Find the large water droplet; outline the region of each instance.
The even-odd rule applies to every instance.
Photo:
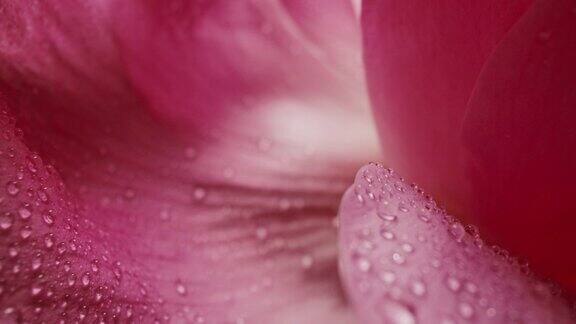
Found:
[[[51,214],[47,212],[42,214],[42,218],[45,224],[49,226],[52,226],[54,223],[54,218]]]
[[[466,232],[464,228],[460,223],[456,222],[452,224],[451,223],[449,230],[450,233],[457,242],[461,242]]]
[[[392,254],[392,261],[395,263],[400,265],[405,263],[406,262],[406,258],[401,254],[397,252],[396,252]]]
[[[416,324],[416,317],[413,310],[408,306],[394,300],[388,300],[382,304],[382,323],[399,324]]]
[[[32,230],[30,226],[25,226],[20,230],[20,234],[22,239],[26,239],[30,237],[32,233]]]
[[[0,230],[5,231],[10,230],[13,225],[14,221],[14,218],[12,214],[10,213],[2,213],[4,214],[0,214]]]
[[[468,303],[464,302],[463,302],[458,305],[458,311],[460,315],[461,316],[466,319],[468,319],[472,318],[474,314],[474,310],[473,306]]]
[[[175,287],[176,291],[179,295],[184,296],[187,294],[187,289],[185,285],[184,285],[180,279],[177,279],[175,283]]]
[[[425,295],[427,290],[426,286],[424,282],[419,280],[416,280],[411,283],[411,287],[410,288],[412,293],[416,296],[421,297]]]
[[[12,181],[7,183],[6,188],[7,193],[12,196],[16,196],[20,191],[20,188],[17,182]]]
[[[455,292],[459,290],[461,286],[461,285],[460,281],[456,278],[452,276],[448,276],[446,279],[446,285],[450,290]]]
[[[310,269],[313,265],[314,264],[314,260],[313,256],[309,254],[306,254],[302,256],[301,260],[301,264],[302,268],[306,270]]]
[[[26,220],[30,218],[32,214],[29,208],[28,208],[24,206],[18,209],[18,213],[21,219]]]

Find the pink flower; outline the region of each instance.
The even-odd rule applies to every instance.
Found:
[[[49,323],[442,323],[479,322],[569,323],[573,314],[559,288],[538,279],[546,274],[572,292],[574,266],[565,246],[574,242],[569,233],[570,183],[574,176],[573,130],[574,78],[574,33],[567,32],[576,22],[571,2],[495,3],[365,1],[362,22],[358,20],[358,2],[346,0],[76,1],[69,0],[21,1],[0,0],[0,317],[2,322]],[[503,249],[487,247],[474,226],[464,226],[442,210],[416,186],[378,164],[362,165],[380,159],[423,187],[464,220],[481,224],[489,239],[532,261],[537,276]],[[375,115],[371,117],[368,91]],[[374,119],[380,134],[380,152]]]

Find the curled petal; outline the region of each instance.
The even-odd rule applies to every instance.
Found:
[[[483,70],[470,102],[463,133],[472,161],[472,181],[475,192],[473,203],[476,220],[492,237],[515,252],[529,258],[536,268],[576,291],[576,260],[568,251],[576,242],[573,231],[576,226],[574,215],[576,211],[572,200],[576,178],[576,152],[572,149],[576,144],[575,119],[576,93],[573,86],[576,81],[576,34],[567,31],[576,29],[576,13],[573,1],[537,1],[500,44]]]
[[[364,0],[363,5],[363,22],[364,54],[369,88],[382,146],[388,163],[393,167],[443,199],[444,203],[451,209],[457,210],[464,218],[469,211],[469,186],[462,140],[459,136],[467,103],[478,76],[487,59],[501,40],[530,4],[532,0],[512,1],[464,1],[454,0],[410,1]]]
[[[535,278],[503,249],[485,246],[476,229],[470,226],[465,227],[437,207],[434,201],[414,185],[409,185],[395,173],[378,165],[368,165],[359,170],[353,186],[348,189],[342,201],[339,214],[340,271],[352,302],[363,323],[458,323],[462,322],[487,323],[572,323],[573,319],[570,308],[555,288]]]

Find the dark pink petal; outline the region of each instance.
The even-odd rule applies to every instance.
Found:
[[[453,209],[466,210],[469,189],[461,138],[459,134],[467,102],[482,67],[496,46],[529,5],[532,0],[510,1],[492,0],[488,1],[450,0],[415,1],[365,0],[363,6],[364,53],[368,82],[383,149],[388,163],[403,174],[442,197],[445,204]]]
[[[378,165],[364,166],[358,173],[354,185],[348,189],[343,199],[339,214],[340,269],[346,289],[363,323],[511,323],[573,323],[574,319],[568,305],[559,294],[557,289],[535,278],[515,259],[502,249],[486,246],[473,226],[464,226],[438,208],[434,201],[414,185],[409,185],[395,173]]]
[[[0,90],[1,94],[0,175],[0,218],[7,230],[0,234],[1,280],[0,310],[3,321],[11,320],[56,322],[60,319],[113,322],[145,322],[161,321],[209,323],[348,323],[353,320],[341,291],[336,264],[336,234],[334,220],[339,199],[360,162],[374,156],[374,144],[364,96],[359,58],[349,60],[359,49],[357,22],[348,1],[322,1],[329,17],[309,14],[320,9],[318,1],[167,1],[101,1],[91,5],[77,5],[73,1],[33,2],[0,1]],[[31,216],[20,216],[22,206],[30,209]],[[38,269],[35,257],[40,253],[42,262]]]
[[[573,200],[576,177],[576,129],[574,125],[576,118],[576,60],[576,18],[576,4],[572,1],[537,1],[501,43],[482,72],[471,100],[464,128],[464,135],[471,154],[474,169],[473,186],[475,190],[473,205],[476,219],[491,236],[517,253],[529,257],[535,268],[543,271],[576,292],[576,259],[570,251],[576,244],[574,233],[576,208]]]

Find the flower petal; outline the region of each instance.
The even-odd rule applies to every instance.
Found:
[[[477,221],[497,241],[519,254],[528,257],[535,268],[544,272],[576,292],[576,260],[568,251],[576,242],[573,231],[576,226],[573,216],[576,212],[572,199],[574,192],[573,185],[576,180],[576,135],[574,124],[576,117],[576,93],[573,88],[576,81],[576,34],[567,31],[576,29],[576,13],[573,1],[537,1],[499,46],[482,72],[470,103],[464,128],[464,136],[473,161],[474,170],[473,183],[476,192],[473,204]]]
[[[504,250],[485,246],[474,227],[462,225],[438,208],[433,200],[414,185],[409,185],[395,173],[378,165],[368,165],[359,170],[353,186],[348,189],[342,201],[339,214],[340,269],[348,293],[363,323],[458,323],[462,322],[487,323],[572,323],[573,319],[570,308],[555,289],[529,274]]]
[[[47,1],[36,4],[2,2],[10,37],[0,38],[0,88],[7,111],[0,122],[8,137],[0,139],[0,185],[7,187],[15,183],[21,189],[16,196],[0,189],[0,213],[14,215],[10,231],[1,237],[3,292],[0,308],[7,318],[25,321],[90,318],[96,321],[185,321],[228,323],[256,322],[271,323],[348,323],[353,321],[341,291],[337,273],[334,219],[339,199],[357,164],[376,155],[363,88],[359,60],[347,61],[359,48],[356,19],[348,2],[326,1],[339,24],[303,14],[317,2],[233,1],[191,2],[101,2],[91,6]],[[43,257],[42,277],[31,268],[36,250],[43,249],[50,230],[53,244]],[[32,231],[16,256],[10,258],[10,245],[21,241],[27,225]],[[23,203],[34,209],[29,221],[15,218]],[[47,288],[36,297],[31,295],[37,284],[53,287],[49,296]],[[31,157],[36,174],[27,167]],[[320,31],[331,27],[331,35]],[[95,259],[99,271],[91,269]],[[56,247],[66,247],[61,255]],[[21,263],[21,271],[12,270]],[[88,285],[83,278],[89,272]]]
[[[364,53],[369,88],[384,153],[391,166],[441,197],[450,209],[461,211],[463,216],[467,215],[468,183],[462,142],[459,134],[467,102],[482,67],[491,53],[510,28],[526,10],[532,0],[512,1],[491,0],[487,1],[463,1],[455,0],[413,1],[364,0],[363,5]]]

